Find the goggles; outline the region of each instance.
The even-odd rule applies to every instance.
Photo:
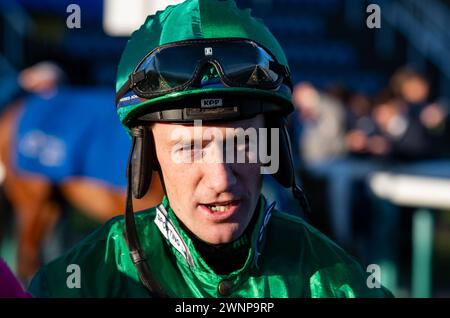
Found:
[[[239,38],[224,38],[222,39],[210,39],[190,40],[171,43],[156,48],[147,54],[138,65],[118,92],[116,98],[116,105],[120,102],[122,97],[131,90],[138,96],[144,98],[154,98],[175,91],[180,91],[190,86],[194,86],[201,83],[200,75],[205,67],[213,65],[219,74],[220,80],[227,87],[247,87],[265,89],[276,89],[285,83],[292,91],[292,85],[289,69],[284,65],[278,63],[275,57],[265,48],[253,41]]]

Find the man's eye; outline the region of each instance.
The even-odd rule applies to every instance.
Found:
[[[234,141],[236,149],[239,151],[248,151],[250,146],[250,140],[248,136],[245,136],[244,140],[243,140],[240,138],[235,137]]]
[[[192,157],[192,158],[196,158],[202,155],[204,149],[200,145],[200,147],[194,143],[191,143],[184,145],[180,151],[186,155]]]
[[[177,152],[190,151],[194,150],[195,146],[195,144],[193,143],[185,143],[187,144],[183,144],[179,146],[178,147],[176,150]]]
[[[194,151],[196,148],[194,143],[192,143],[187,145],[186,144],[186,149],[192,151]]]
[[[237,151],[248,151],[248,145],[244,143],[240,143],[236,145],[236,147]]]

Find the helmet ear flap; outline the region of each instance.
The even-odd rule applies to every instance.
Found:
[[[147,127],[139,126],[132,129],[132,134],[135,139],[135,148],[131,158],[131,169],[132,173],[131,180],[131,184],[133,196],[137,199],[142,198],[147,192],[150,186],[152,177],[153,157],[154,141]]]
[[[279,130],[279,143],[278,147],[279,151],[279,164],[277,172],[273,176],[282,186],[288,188],[292,186],[294,182],[294,169],[289,136],[286,128],[285,121],[282,117],[276,117],[270,118],[266,117],[266,121],[268,128],[275,128]],[[271,149],[272,136],[269,129],[269,149]]]

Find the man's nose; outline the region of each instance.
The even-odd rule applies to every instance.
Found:
[[[206,171],[204,176],[205,180],[204,181],[209,189],[213,190],[217,193],[231,191],[231,188],[236,184],[237,180],[235,173],[233,169],[233,165],[228,163],[222,162],[217,163],[209,163],[205,165]]]

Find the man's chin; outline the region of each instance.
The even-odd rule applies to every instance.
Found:
[[[230,224],[216,224],[211,226],[212,232],[206,234],[199,238],[207,243],[212,245],[225,244],[229,243],[237,239],[242,235],[243,231],[239,225],[235,223]]]

